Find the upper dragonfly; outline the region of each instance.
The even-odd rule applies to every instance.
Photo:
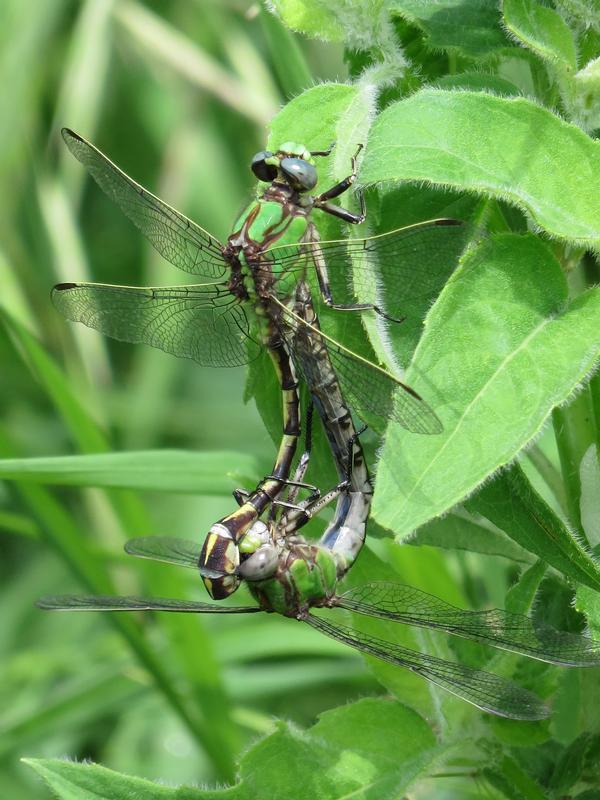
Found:
[[[369,238],[321,241],[311,215],[315,209],[356,225],[365,219],[363,196],[359,215],[330,203],[350,188],[356,178],[356,153],[351,162],[351,174],[320,195],[311,194],[317,183],[316,158],[329,155],[330,150],[312,151],[294,142],[283,143],[277,151],[256,153],[250,166],[263,187],[239,218],[225,244],[131,179],[93,145],[67,128],[61,131],[68,148],[105,192],[169,262],[184,271],[211,281],[187,286],[135,287],[88,283],[63,283],[54,287],[53,302],[65,317],[85,324],[119,340],[147,344],[207,366],[237,366],[253,361],[264,347],[270,354],[281,386],[283,401],[283,435],[274,468],[242,507],[213,526],[205,566],[234,571],[237,543],[266,507],[277,497],[289,476],[300,432],[300,413],[296,372],[311,384],[311,360],[307,356],[308,342],[322,344],[342,391],[350,406],[399,423],[415,433],[432,434],[442,431],[441,423],[426,402],[412,389],[386,370],[346,348],[297,313],[300,295],[307,296],[309,270],[315,270],[322,301],[336,311],[371,311],[392,320],[402,314],[402,297],[417,279],[427,287],[435,278],[438,254],[462,251],[465,229],[457,219],[435,219]],[[330,275],[347,287],[350,268],[355,286],[374,286],[381,278],[387,289],[387,308],[363,302],[339,303],[332,293]],[[415,258],[427,268],[415,276]]]
[[[240,216],[225,246],[208,232],[131,179],[93,145],[66,127],[61,133],[71,152],[163,257],[183,271],[209,279],[209,283],[168,287],[136,287],[89,283],[59,283],[53,290],[53,303],[69,319],[83,323],[121,341],[148,344],[175,355],[190,358],[204,366],[237,366],[251,362],[264,346],[271,346],[269,320],[276,317],[279,339],[283,330],[287,345],[294,346],[285,328],[303,325],[289,308],[297,285],[311,267],[315,267],[323,301],[337,310],[372,310],[392,319],[401,316],[406,287],[416,279],[403,265],[416,251],[430,273],[441,252],[451,247],[458,252],[462,242],[459,220],[442,218],[427,221],[368,238],[320,241],[310,214],[315,208],[354,224],[364,221],[366,213],[354,214],[328,202],[346,191],[356,179],[356,158],[352,159],[352,174],[330,189],[316,196],[308,194],[318,183],[314,157],[328,155],[330,151],[309,151],[302,145],[286,142],[275,153],[266,151],[254,155],[251,166],[255,175],[268,185]],[[317,329],[309,333],[323,338],[350,400],[387,420],[390,416],[410,431],[429,434],[441,431],[441,422],[418,394],[392,374],[355,354]],[[350,266],[356,282],[367,284],[381,278],[388,288],[386,309],[367,303],[340,304],[332,297],[328,273],[348,272]]]

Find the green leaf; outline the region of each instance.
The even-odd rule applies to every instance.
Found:
[[[600,289],[590,289],[565,308],[566,284],[559,265],[542,242],[530,235],[503,234],[485,240],[467,255],[427,317],[424,334],[407,375],[407,382],[423,395],[442,420],[445,429],[440,435],[415,437],[395,425],[389,425],[377,478],[374,512],[377,521],[401,539],[425,522],[453,507],[503,464],[510,462],[527,442],[538,433],[553,406],[564,401],[592,369],[600,353]]]
[[[172,450],[157,450],[39,458],[19,459],[0,459],[0,478],[48,484],[96,487],[114,487],[169,492],[211,495],[229,495],[240,479],[248,480],[251,485],[263,471],[256,458],[250,454],[230,451],[202,452],[192,452]]]
[[[500,774],[505,782],[502,790],[510,800],[547,800],[547,796],[542,789],[523,769],[513,758],[505,755],[501,760],[498,766]]]
[[[532,487],[520,467],[516,465],[483,487],[466,505],[469,510],[481,514],[507,533],[516,542],[577,583],[581,583],[600,591],[600,566]]]
[[[522,573],[517,583],[511,587],[507,593],[505,604],[506,610],[512,613],[525,615],[530,609],[535,597],[536,592],[546,572],[546,565],[544,561],[539,560],[523,573]]]
[[[393,181],[427,182],[462,189],[505,200],[529,212],[537,224],[554,236],[592,247],[600,246],[600,146],[574,125],[566,123],[550,112],[523,98],[495,97],[485,93],[459,92],[427,89],[387,108],[374,122],[360,175],[363,184]]]
[[[594,741],[591,732],[586,731],[576,738],[564,751],[556,763],[549,782],[549,787],[556,796],[562,796],[579,781],[582,776],[588,751]]]
[[[293,30],[330,41],[343,41],[346,31],[334,7],[329,7],[320,0],[272,0],[270,4],[285,24]]]
[[[436,87],[447,90],[455,89],[468,90],[475,92],[481,92],[486,91],[497,95],[518,96],[522,94],[521,90],[513,83],[503,78],[493,74],[481,72],[462,72],[443,76],[436,79]]]
[[[433,50],[457,50],[464,55],[474,58],[487,58],[497,50],[510,49],[511,45],[502,29],[500,12],[496,4],[485,0],[438,0],[434,3],[429,0],[390,0],[389,9],[419,27],[425,34],[425,44]]]
[[[552,9],[541,5],[534,0],[503,0],[503,11],[504,21],[509,31],[528,48],[544,60],[549,62],[567,72],[574,72],[577,66],[577,59],[575,43],[572,32],[562,17]]]
[[[434,734],[424,720],[413,711],[397,703],[382,699],[364,699],[322,714],[318,722],[308,731],[301,731],[291,724],[280,722],[274,732],[253,746],[243,757],[236,786],[220,790],[206,790],[184,787],[170,788],[137,778],[120,774],[93,764],[81,764],[53,759],[25,759],[61,800],[168,800],[216,799],[222,797],[234,800],[261,800],[269,798],[332,800],[353,797],[369,800],[392,800],[402,795],[428,766],[439,751]]]
[[[5,327],[8,333],[18,345],[23,359],[51,399],[68,428],[79,448],[88,452],[102,452],[108,450],[108,444],[105,436],[75,395],[64,374],[53,360],[45,351],[39,341],[4,309],[0,308],[0,321]]]
[[[296,36],[286,29],[278,18],[265,7],[261,7],[259,18],[271,57],[273,66],[286,96],[291,97],[306,89],[312,82],[312,75]]]
[[[432,521],[419,528],[415,535],[408,540],[406,544],[417,545],[427,545],[447,549],[455,549],[502,557],[517,562],[531,563],[532,558],[523,548],[513,542],[501,531],[483,523],[474,516],[472,517],[465,512],[454,512]]]

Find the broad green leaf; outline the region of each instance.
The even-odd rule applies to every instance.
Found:
[[[552,235],[583,245],[600,247],[600,143],[591,140],[576,126],[566,123],[550,112],[523,98],[496,97],[485,93],[459,92],[426,89],[387,108],[374,122],[360,175],[362,184],[397,181],[429,182],[502,199],[528,211],[536,223]]]
[[[367,50],[381,45],[383,39],[387,39],[390,34],[386,29],[387,13],[385,0],[369,0],[369,2],[350,2],[332,3],[325,0],[271,0],[269,5],[273,7],[284,23],[292,29],[310,36],[333,42],[346,42],[348,46],[358,50]]]
[[[429,0],[390,0],[388,6],[391,12],[397,14],[420,28],[424,32],[426,45],[434,50],[457,50],[464,55],[474,58],[488,58],[495,51],[512,48],[502,28],[500,12],[496,4],[487,0],[438,0],[434,4]]]
[[[421,717],[403,705],[382,699],[365,699],[324,713],[311,729],[303,731],[288,723],[279,722],[274,732],[257,743],[242,757],[237,785],[225,789],[209,790],[187,787],[167,787],[115,772],[94,764],[81,764],[53,759],[25,759],[61,800],[195,800],[216,800],[221,797],[233,800],[270,800],[275,797],[290,800],[338,800],[353,797],[369,800],[393,800],[401,796],[431,763],[439,751],[433,732]]]
[[[153,491],[215,495],[229,495],[240,480],[247,480],[251,483],[264,472],[254,456],[246,453],[228,451],[206,452],[194,452],[170,450],[136,451],[87,455],[21,459],[0,459],[0,478],[47,484],[123,488]]]
[[[567,72],[574,72],[577,66],[577,57],[575,43],[572,32],[562,17],[554,10],[544,6],[534,0],[503,0],[503,13],[505,25],[510,32],[529,49],[545,60]]]
[[[552,407],[566,399],[593,367],[600,353],[600,289],[591,289],[566,306],[566,282],[558,264],[542,241],[530,235],[501,234],[485,240],[466,256],[427,317],[424,333],[406,377],[409,384],[419,391],[439,416],[445,428],[440,435],[415,437],[394,425],[389,425],[378,474],[374,510],[375,519],[401,539],[431,518],[445,512],[474,490],[487,476],[513,459],[524,445],[539,432]]]
[[[417,545],[427,545],[447,549],[455,549],[502,557],[510,560],[527,564],[531,563],[532,559],[525,549],[514,543],[501,531],[489,525],[485,525],[475,516],[471,516],[464,512],[454,512],[432,521],[419,528],[415,535],[408,540],[406,544]]]
[[[310,149],[325,149],[334,142],[340,141],[345,146],[349,138],[347,127],[361,126],[363,122],[364,112],[359,105],[353,117],[351,112],[360,96],[359,87],[333,83],[326,83],[307,90],[295,98],[282,109],[272,121],[267,146],[273,148],[285,141],[299,141]],[[334,151],[330,157],[316,159],[320,180],[320,188],[327,188],[327,182],[333,178],[332,167],[339,155]],[[349,146],[355,150],[354,138],[351,138]],[[344,165],[346,169],[349,165],[349,158]]]
[[[466,503],[468,510],[481,514],[507,533],[513,540],[574,581],[600,591],[600,566],[544,501],[535,491],[518,465],[515,465],[479,490],[477,494]]]
[[[330,41],[343,41],[346,32],[344,27],[340,22],[339,16],[334,7],[329,7],[321,0],[273,0],[270,4],[285,24],[291,29],[311,36],[315,36]]]

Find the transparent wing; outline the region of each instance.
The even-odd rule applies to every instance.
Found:
[[[276,246],[266,251],[266,256],[277,263],[285,274],[309,269],[316,259],[323,259],[327,267],[333,296],[336,302],[344,302],[352,277],[356,292],[369,291],[375,285],[383,287],[383,306],[389,315],[398,319],[410,312],[410,304],[417,302],[419,298],[435,298],[455,267],[468,239],[470,226],[454,219],[441,218],[410,225],[384,234],[361,239],[331,240],[302,243],[300,255],[297,246]]]
[[[195,569],[199,569],[199,561],[202,545],[194,541],[174,537],[152,536],[145,536],[128,540],[123,547],[128,554],[138,557]]]
[[[56,286],[52,293],[53,303],[61,314],[70,320],[80,322],[118,340],[133,343],[144,343],[174,355],[192,359],[204,366],[238,366],[248,363],[258,355],[261,347],[250,339],[250,326],[245,308],[228,292],[225,284],[211,284],[176,287],[130,287],[88,283],[63,283]]]
[[[512,719],[531,720],[543,719],[549,715],[549,710],[537,696],[508,681],[493,674],[417,652],[401,646],[323,619],[309,615],[305,622],[323,633],[369,655],[410,670],[461,698],[484,711]]]
[[[62,136],[70,151],[83,165],[101,188],[146,237],[161,255],[175,266],[186,272],[211,278],[220,278],[226,274],[229,266],[223,257],[221,243],[199,226],[171,207],[130,178],[93,145],[69,129],[63,127]]]
[[[496,609],[481,611],[466,611],[455,607],[430,594],[409,586],[387,582],[377,582],[364,585],[347,591],[335,599],[336,606],[366,615],[433,629],[440,629],[452,634],[484,643],[502,649],[521,654],[546,662],[572,666],[585,666],[600,665],[600,642],[584,636],[559,631],[549,626],[538,627],[527,617]]]
[[[337,376],[345,398],[358,413],[364,409],[387,420],[393,419],[411,432],[423,434],[437,434],[443,430],[441,422],[433,411],[416,391],[385,370],[341,345],[318,328],[309,324],[280,303],[285,327],[283,334],[298,366],[310,389],[317,382],[329,383],[332,377]],[[327,359],[321,356],[314,358],[315,348],[309,340],[320,342],[328,355],[331,367],[327,367]],[[332,367],[335,375],[331,374]]]
[[[46,610],[83,611],[124,611],[147,610],[190,613],[252,613],[262,611],[257,607],[245,607],[221,606],[202,602],[186,601],[167,598],[148,598],[133,596],[124,597],[95,595],[83,596],[65,594],[61,595],[43,597],[36,601],[36,607]]]

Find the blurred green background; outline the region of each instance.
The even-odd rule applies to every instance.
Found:
[[[49,293],[56,281],[83,280],[138,285],[185,283],[190,278],[167,264],[89,178],[63,145],[59,128],[69,126],[96,144],[130,175],[223,240],[254,188],[249,159],[266,144],[269,120],[290,98],[318,82],[348,78],[342,47],[294,37],[258,5],[242,0],[176,0],[160,2],[46,0],[42,4],[5,0],[0,5],[0,287],[0,458],[26,458],[96,452],[175,448],[201,453],[231,450],[254,456],[268,470],[275,450],[253,404],[243,404],[245,370],[209,370],[152,349],[121,344],[64,321],[51,306]],[[23,756],[86,758],[126,773],[177,784],[231,780],[239,755],[259,736],[272,731],[278,716],[309,727],[320,712],[364,695],[384,692],[357,655],[295,622],[265,615],[226,618],[183,615],[51,615],[36,610],[32,603],[42,594],[95,591],[206,599],[202,583],[194,572],[126,559],[121,546],[127,537],[162,533],[199,540],[213,522],[233,509],[234,464],[226,458],[215,474],[216,496],[55,488],[13,481],[0,482],[0,615],[0,798],[35,800],[50,796],[33,772],[18,760]],[[518,564],[472,553],[394,546],[371,536],[371,548],[407,580],[461,603],[502,605]],[[261,474],[239,476],[248,489]],[[554,447],[551,430],[539,444]],[[563,684],[577,688],[576,678],[566,677]]]
[[[269,119],[293,93],[316,81],[346,78],[341,47],[294,40],[255,4],[241,0],[134,2],[46,0],[42,3],[4,0],[0,8],[0,277],[5,324],[0,327],[0,456],[27,457],[113,450],[177,447],[191,450],[242,449],[268,462],[274,450],[253,404],[243,404],[244,369],[208,370],[148,348],[121,345],[59,318],[48,295],[56,281],[87,279],[126,284],[178,283],[186,278],[163,261],[85,174],[63,145],[59,129],[66,124],[90,139],[135,178],[223,239],[255,185],[247,164],[252,154],[264,146]],[[101,615],[45,615],[32,606],[37,595],[90,589],[82,574],[101,584],[110,572],[114,591],[203,598],[204,591],[196,574],[127,561],[121,544],[128,536],[162,532],[196,539],[234,506],[230,496],[203,497],[45,488],[0,482],[0,617],[0,797],[15,800],[49,797],[36,775],[18,760],[23,756],[89,758],[120,771],[180,783],[228,778],[239,752],[258,734],[271,730],[275,714],[309,725],[319,711],[378,688],[359,658],[303,626],[265,616],[223,620],[206,618],[128,619],[118,627]],[[57,365],[37,362],[13,324],[21,324],[34,334]],[[295,75],[278,74],[276,47],[299,47]],[[155,658],[153,670],[143,658]]]

